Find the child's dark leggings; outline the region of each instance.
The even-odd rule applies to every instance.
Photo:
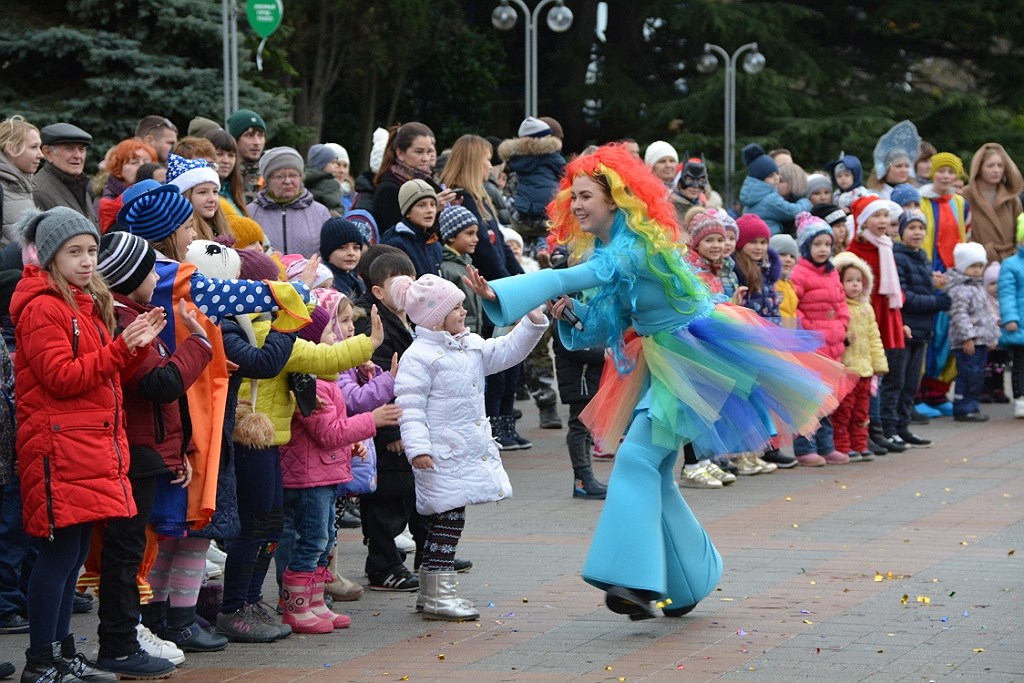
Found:
[[[430,527],[424,549],[421,569],[428,572],[453,572],[456,549],[465,525],[465,506],[445,512],[434,514],[429,517]]]
[[[37,653],[49,650],[51,643],[64,640],[70,633],[70,623],[78,574],[89,552],[93,527],[92,523],[84,523],[54,530],[52,541],[45,539],[35,539],[38,550],[38,556],[29,579],[27,596],[30,640],[30,651]]]
[[[1012,391],[1014,399],[1024,397],[1024,346],[1020,345],[1007,346],[1011,359],[1011,375]]]

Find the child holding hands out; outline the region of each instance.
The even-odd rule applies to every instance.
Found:
[[[392,297],[417,326],[415,339],[405,354],[396,381],[396,401],[403,411],[400,423],[405,453],[414,469],[417,511],[431,519],[420,568],[418,607],[427,618],[455,620],[479,619],[479,611],[457,595],[454,566],[455,552],[465,524],[465,505],[502,500],[513,494],[484,410],[484,377],[520,363],[543,335],[549,323],[539,308],[533,310],[506,336],[485,340],[465,328],[464,293],[452,283],[428,273],[415,281],[405,276],[396,277],[391,285]]]

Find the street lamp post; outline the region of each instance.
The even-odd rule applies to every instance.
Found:
[[[725,181],[724,187],[726,206],[731,206],[734,200],[732,183],[735,172],[735,148],[736,70],[737,59],[747,52],[742,64],[745,72],[752,74],[760,72],[765,67],[765,58],[758,50],[758,44],[754,42],[740,46],[730,57],[728,52],[720,46],[708,43],[704,44],[704,53],[698,62],[697,69],[703,73],[710,73],[716,68],[720,57],[725,63],[724,126]]]
[[[505,31],[513,29],[518,19],[518,13],[509,5],[514,5],[522,11],[524,16],[525,52],[524,77],[525,81],[524,96],[524,117],[537,116],[538,106],[538,76],[537,35],[539,18],[543,9],[554,2],[556,6],[547,13],[547,26],[554,32],[564,32],[572,26],[573,14],[564,4],[564,0],[542,0],[531,10],[524,0],[502,0],[492,13],[492,24],[496,29]]]

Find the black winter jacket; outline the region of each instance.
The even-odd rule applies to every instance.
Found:
[[[900,242],[893,245],[894,258],[899,276],[901,287],[906,295],[902,310],[903,322],[911,328],[912,342],[921,343],[929,341],[933,335],[935,316],[936,312],[949,310],[952,301],[946,292],[934,290],[931,265],[922,249],[911,249]]]

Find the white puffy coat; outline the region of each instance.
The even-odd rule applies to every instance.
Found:
[[[467,332],[454,337],[448,333],[417,328],[415,340],[402,357],[395,383],[396,402],[403,410],[400,425],[404,450],[410,462],[419,455],[431,455],[434,469],[414,469],[417,512],[426,515],[444,512],[471,504],[496,501],[511,497],[512,489],[493,438],[484,405],[484,377],[520,364],[537,343],[548,323],[538,325],[524,318],[509,335],[487,340],[476,334]]]

